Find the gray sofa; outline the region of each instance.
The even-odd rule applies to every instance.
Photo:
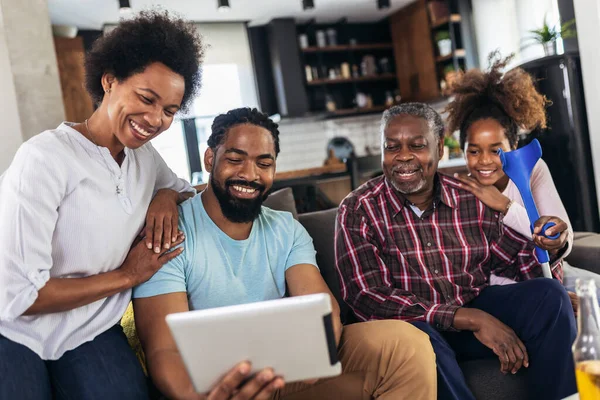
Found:
[[[306,229],[313,239],[317,255],[317,262],[324,279],[340,304],[343,323],[353,322],[353,315],[351,311],[341,298],[339,282],[335,268],[334,240],[336,209],[315,212],[297,215],[292,192],[287,188],[274,193],[265,201],[265,205],[274,209],[292,212],[299,221]],[[484,359],[461,363],[461,368],[476,398],[484,400],[528,400],[523,376],[519,372],[515,375],[504,375],[500,373],[500,366],[497,359]],[[600,235],[592,233],[576,233],[573,250],[568,259],[569,263],[600,274]]]

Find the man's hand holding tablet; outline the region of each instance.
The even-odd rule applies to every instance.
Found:
[[[270,399],[273,393],[277,390],[283,388],[284,382],[282,378],[275,375],[271,369],[267,368],[254,375],[250,380],[246,381],[251,371],[251,365],[247,362],[242,362],[228,372],[212,391],[206,395],[200,395],[197,399],[208,400],[263,400]]]

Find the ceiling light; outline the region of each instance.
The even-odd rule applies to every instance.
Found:
[[[377,0],[378,9],[390,8],[390,0]]]
[[[131,10],[130,1],[128,0],[119,0],[120,9],[119,10],[121,14],[128,14]]]
[[[218,0],[218,11],[226,11],[230,10],[229,0]]]
[[[314,4],[314,0],[302,0],[303,11],[304,10],[310,10],[315,8]]]

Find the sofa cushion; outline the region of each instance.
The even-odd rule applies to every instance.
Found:
[[[573,237],[575,242],[576,240],[582,239],[586,237],[596,235],[596,233],[592,232],[583,232],[575,231]]]
[[[146,361],[145,354],[139,339],[137,335],[136,330],[133,307],[131,302],[130,302],[120,322],[127,339],[130,346],[133,350],[141,365],[145,375],[149,375],[148,374],[146,366]]]
[[[600,258],[600,235],[598,234],[585,235],[587,236],[580,235],[575,238],[572,251],[566,259],[573,266],[596,273],[600,273],[600,265],[598,261]]]
[[[335,266],[335,226],[336,222],[337,208],[332,209],[303,214],[299,214],[299,220],[312,238],[316,252],[316,259],[322,275],[326,283],[332,292],[340,307],[340,313],[343,324],[349,322],[349,314],[350,310],[346,303],[342,300],[338,275]]]
[[[289,187],[285,187],[287,188],[280,189],[269,194],[267,198],[263,203],[263,205],[272,209],[282,211],[287,211],[292,213],[293,216],[297,221],[298,217],[295,200],[292,189]]]
[[[468,385],[476,399],[495,400],[504,400],[508,399],[515,400],[528,400],[527,384],[523,370],[514,375],[509,374],[503,375],[500,371],[500,364],[498,358],[491,358],[468,361],[460,363],[461,370],[462,370]]]

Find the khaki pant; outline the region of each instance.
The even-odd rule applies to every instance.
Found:
[[[292,383],[287,385],[273,396],[273,400],[320,400],[340,399],[347,400],[359,399],[402,400],[436,400],[437,390],[435,356],[428,336],[410,324],[397,320],[381,320],[354,324],[344,327],[341,339],[338,355],[342,365],[342,374],[336,377],[323,379],[312,385],[304,383]]]

